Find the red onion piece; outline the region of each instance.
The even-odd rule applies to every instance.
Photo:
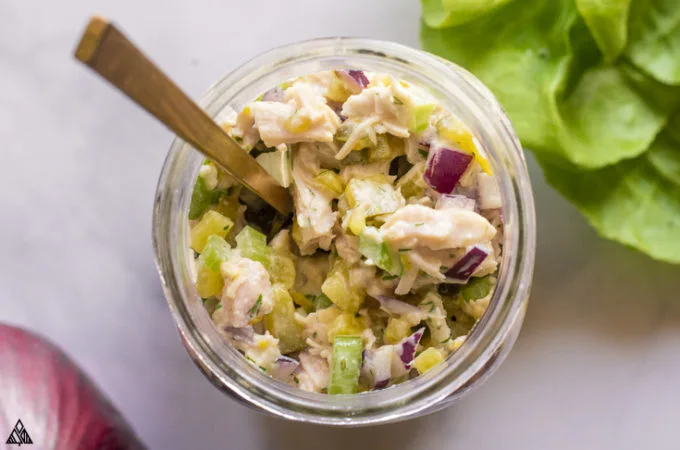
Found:
[[[416,348],[424,333],[426,327],[422,327],[408,337],[404,339],[398,344],[396,344],[396,353],[406,370],[410,370],[415,354]]]
[[[363,71],[357,70],[339,70],[335,72],[348,86],[351,92],[355,94],[361,92],[364,88],[368,86],[369,81]]]
[[[476,245],[468,249],[466,253],[445,273],[447,279],[463,283],[467,282],[476,269],[484,260],[488,256],[488,252],[480,247]]]
[[[249,343],[253,342],[255,332],[252,326],[241,327],[243,328],[228,327],[224,327],[224,331],[231,340],[238,342]]]
[[[394,346],[387,345],[374,349],[364,350],[361,374],[365,381],[375,389],[382,389],[388,386],[391,379],[391,369],[392,359],[394,352]]]
[[[438,192],[448,194],[452,192],[456,185],[471,163],[473,156],[467,153],[453,149],[449,149],[442,147],[431,148],[429,153],[424,176],[425,181],[434,189]]]
[[[270,373],[272,377],[284,381],[288,379],[295,371],[299,366],[299,362],[292,358],[285,356],[281,356],[276,359],[273,365],[272,369]]]
[[[262,101],[275,102],[283,102],[284,94],[282,87],[277,86],[267,91],[263,94]]]
[[[502,206],[501,198],[498,184],[495,178],[485,173],[481,173],[477,175],[478,196],[479,204],[481,210],[497,209]]]
[[[456,208],[469,210],[474,212],[476,208],[476,201],[473,199],[463,195],[453,194],[444,194],[438,197],[436,205],[436,209]]]
[[[48,448],[56,450],[81,449],[140,449],[145,448],[119,413],[80,369],[59,349],[45,340],[29,332],[13,327],[0,325],[0,373],[3,377],[0,385],[0,429],[4,433],[2,437],[5,441],[18,420],[23,422],[25,434],[21,443],[28,443],[29,438],[39,448]]]
[[[415,306],[409,304],[400,300],[383,296],[375,296],[376,300],[380,303],[382,309],[386,312],[395,315],[401,315],[416,314],[421,315],[425,311]]]

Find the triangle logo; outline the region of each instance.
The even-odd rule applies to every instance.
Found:
[[[6,441],[6,444],[13,444],[21,446],[23,444],[34,444],[20,419],[18,420]]]

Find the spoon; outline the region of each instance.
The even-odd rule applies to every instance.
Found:
[[[289,215],[292,211],[291,197],[286,189],[281,186],[242,148],[193,101],[183,92],[110,22],[103,18],[95,16],[90,21],[75,52],[75,57],[104,78],[187,142],[220,166],[241,183],[283,215]]]

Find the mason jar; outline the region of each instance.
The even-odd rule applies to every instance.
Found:
[[[232,397],[260,411],[291,420],[331,425],[352,426],[387,423],[423,415],[451,404],[485,380],[504,359],[515,341],[524,318],[532,279],[535,254],[535,220],[532,190],[521,146],[506,115],[490,91],[469,72],[434,55],[391,42],[351,38],[326,38],[284,46],[257,56],[220,80],[208,90],[199,103],[211,117],[217,117],[227,106],[237,111],[262,93],[286,80],[323,70],[348,68],[390,74],[427,89],[468,127],[485,150],[500,187],[504,224],[503,251],[497,285],[487,310],[462,345],[443,362],[421,376],[385,389],[352,395],[328,395],[303,391],[269,377],[249,362],[221,336],[208,315],[192,283],[191,264],[194,255],[189,246],[189,224],[187,219],[193,186],[204,157],[181,139],[175,139],[164,164],[157,188],[153,216],[153,239],[157,264],[166,298],[184,345],[196,364],[218,389]]]

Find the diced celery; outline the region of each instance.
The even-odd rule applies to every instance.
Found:
[[[411,330],[409,324],[404,320],[392,317],[388,319],[388,324],[385,330],[384,337],[385,342],[389,344],[395,344],[407,337],[411,334]]]
[[[256,157],[256,161],[284,188],[288,188],[291,183],[291,168],[288,149],[284,150],[276,150],[272,152],[263,153]]]
[[[341,313],[331,324],[328,329],[328,340],[332,343],[337,336],[360,335],[365,327],[363,323],[352,313]]]
[[[295,304],[303,308],[305,312],[309,313],[315,310],[314,303],[308,297],[301,293],[292,291],[291,290],[290,294]],[[329,301],[329,303],[333,303]]]
[[[362,208],[359,207],[352,210],[349,215],[347,224],[349,229],[353,234],[358,235],[363,231],[366,226],[366,215]]]
[[[401,155],[405,154],[405,144],[404,139],[388,134],[382,134],[377,136],[377,146],[368,149],[368,158],[369,162],[384,160],[391,160]]]
[[[413,362],[413,368],[414,366],[421,375],[444,360],[446,354],[442,350],[432,347],[425,350],[416,357]]]
[[[205,213],[199,222],[194,225],[190,232],[191,248],[200,253],[201,253],[211,235],[216,235],[223,238],[226,236],[234,224],[231,220],[216,211],[210,210]]]
[[[412,168],[397,181],[396,187],[400,189],[404,198],[417,197],[422,197],[425,192],[426,184],[423,177],[424,174],[425,162],[420,162],[415,164]]]
[[[424,131],[429,125],[431,115],[436,106],[436,103],[426,103],[424,104],[419,104],[414,106],[412,112],[412,120],[410,128],[410,131],[417,133]]]
[[[319,184],[326,189],[333,193],[336,197],[340,196],[343,192],[345,188],[344,180],[339,175],[334,172],[330,170],[324,170],[314,177],[315,182]]]
[[[280,284],[287,289],[291,289],[295,282],[296,274],[295,265],[291,258],[282,255],[272,254],[269,259],[269,273],[271,278],[271,282]]]
[[[491,274],[483,277],[473,277],[464,285],[460,289],[460,294],[465,301],[477,300],[486,297],[491,291],[495,283],[495,279]]]
[[[271,312],[265,316],[264,321],[266,329],[275,337],[279,340],[279,348],[283,354],[290,353],[302,349],[305,345],[305,341],[302,332],[302,326],[295,321],[294,315],[295,309],[292,297],[281,285],[276,285],[272,287],[273,293],[273,308]]]
[[[260,232],[249,226],[245,226],[235,238],[239,252],[242,256],[261,263],[268,269],[270,265],[271,250],[267,245],[266,236]]]
[[[345,197],[350,208],[362,207],[367,217],[370,217],[378,215],[392,213],[404,205],[404,200],[402,196],[392,185],[388,179],[382,180],[378,178],[353,178],[347,185],[345,192]]]
[[[315,310],[319,310],[328,308],[332,306],[333,306],[333,302],[324,294],[323,293],[318,296],[317,296],[315,300],[314,305]]]
[[[210,205],[217,203],[222,193],[220,190],[209,190],[206,185],[205,181],[202,177],[198,177],[196,181],[192,195],[188,217],[191,220],[198,219]]]
[[[341,264],[337,263],[322,285],[321,290],[333,303],[345,312],[357,312],[364,300],[365,292],[361,286],[351,287],[349,279],[348,270]]]
[[[335,139],[341,142],[346,142],[352,134],[355,127],[360,124],[355,121],[351,120],[346,120],[338,129],[335,136]],[[359,150],[372,147],[374,145],[370,138],[365,132],[361,137],[356,143],[351,150]]]
[[[203,260],[200,256],[196,262],[197,278],[195,287],[199,296],[203,298],[208,298],[214,296],[218,296],[221,292],[224,286],[224,281],[219,271],[215,272],[205,265]]]
[[[221,237],[217,235],[210,235],[204,247],[200,257],[209,269],[215,272],[219,272],[220,266],[222,262],[226,261],[231,250],[231,248],[227,242]]]
[[[331,375],[328,389],[328,393],[332,395],[343,394],[353,394],[357,390],[362,360],[363,346],[362,339],[358,336],[338,336],[333,343],[333,349],[331,361]]]
[[[240,186],[230,188],[230,193],[221,196],[217,204],[213,206],[214,210],[227,217],[235,223],[238,221],[240,204],[238,200],[241,189]]]
[[[358,249],[360,253],[368,259],[372,260],[375,265],[391,274],[400,276],[403,272],[403,267],[401,263],[401,259],[399,253],[391,250],[387,244],[381,241],[380,235],[377,229],[373,227],[366,227],[359,236],[359,244]]]

